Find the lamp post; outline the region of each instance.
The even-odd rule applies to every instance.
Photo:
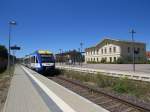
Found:
[[[9,51],[8,56],[8,65],[9,77],[10,75],[10,47],[11,35],[12,26],[14,25],[15,26],[16,25],[16,21],[9,21],[9,36],[8,45],[9,43],[8,48],[8,53]]]
[[[78,56],[79,66],[81,61],[81,57],[80,54],[81,50],[82,49],[78,48],[79,55]]]
[[[59,62],[61,66],[61,60],[62,58],[61,53],[62,49],[59,49],[60,53],[59,58]]]
[[[64,63],[64,54],[62,53],[64,53],[63,49],[61,49],[62,55],[62,66]]]
[[[82,65],[82,53],[83,43],[81,41],[80,45],[81,55],[80,59],[81,57],[80,61],[81,59],[81,67]]]
[[[134,46],[134,34],[137,33],[133,30],[135,29],[130,29],[132,30],[128,33],[131,33],[132,39],[132,52],[133,64],[133,70],[135,73],[135,59]]]

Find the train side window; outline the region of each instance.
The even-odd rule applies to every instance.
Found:
[[[32,57],[31,58],[31,63],[35,63],[35,56],[34,56]]]
[[[36,58],[36,63],[38,63],[37,56]]]
[[[33,63],[35,63],[35,56],[33,56]]]
[[[33,57],[30,58],[31,63],[33,63]]]

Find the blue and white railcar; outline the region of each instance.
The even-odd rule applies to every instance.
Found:
[[[38,72],[48,72],[55,69],[55,61],[53,53],[46,50],[39,50],[25,57],[23,61],[24,65],[25,65],[30,68],[36,70]]]

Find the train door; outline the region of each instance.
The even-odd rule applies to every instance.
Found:
[[[31,56],[30,60],[31,58],[31,64],[30,64],[32,69],[36,68],[35,67],[35,56]]]
[[[40,64],[38,60],[38,58],[39,57],[35,56],[35,66],[36,68],[40,68]]]

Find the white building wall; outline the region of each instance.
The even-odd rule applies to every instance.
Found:
[[[100,48],[94,49],[96,50],[92,49],[94,50],[89,50],[86,52],[85,59],[86,63],[87,61],[91,61],[100,62],[102,58],[106,58],[107,63],[108,62],[112,61],[113,63],[114,59],[115,56],[116,60],[121,56],[121,47],[117,45],[112,44],[109,44],[105,45]],[[103,48],[103,53],[102,51]],[[106,48],[106,53],[105,51]],[[109,59],[112,58],[111,60]],[[92,51],[92,55],[91,53]]]

